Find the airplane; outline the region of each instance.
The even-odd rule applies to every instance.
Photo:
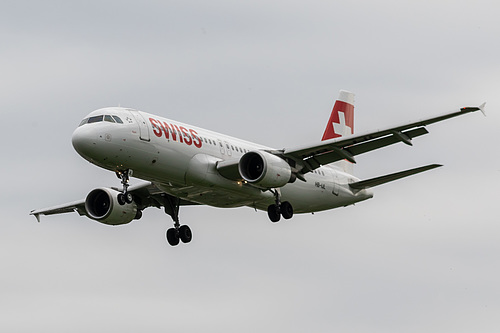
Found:
[[[121,181],[121,187],[101,187],[91,190],[85,199],[30,212],[40,223],[40,215],[48,215],[73,212],[107,225],[122,225],[141,218],[144,209],[150,207],[164,208],[165,213],[171,217],[174,225],[165,232],[168,243],[173,246],[192,241],[192,232],[188,225],[180,225],[179,210],[181,206],[204,205],[225,208],[245,206],[267,212],[271,222],[292,218],[294,214],[311,213],[352,205],[373,197],[372,187],[442,166],[431,164],[370,179],[362,180],[353,175],[355,156],[400,142],[412,146],[412,139],[428,133],[426,126],[443,120],[480,110],[484,114],[485,103],[477,107],[465,107],[449,113],[380,130],[354,135],[354,93],[341,90],[330,115],[321,142],[292,148],[275,149],[130,108],[118,107],[103,108],[92,112],[83,119],[72,135],[72,145],[79,155],[91,163],[115,173]],[[135,185],[129,185],[131,176],[146,181]]]

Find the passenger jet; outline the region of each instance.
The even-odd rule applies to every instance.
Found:
[[[484,112],[485,103],[478,107],[465,107],[453,112],[403,125],[361,134],[354,134],[354,94],[342,90],[335,103],[321,141],[315,144],[281,149],[275,149],[133,109],[120,107],[103,108],[92,112],[83,119],[72,135],[72,143],[78,154],[93,164],[116,173],[121,182],[121,187],[102,187],[92,190],[84,199],[44,209],[34,210],[30,213],[40,221],[40,215],[47,215],[74,212],[107,225],[122,225],[141,218],[143,210],[148,207],[163,208],[173,221],[173,227],[167,230],[166,237],[170,245],[175,246],[180,242],[189,243],[192,239],[191,229],[179,222],[179,206],[204,205],[225,208],[245,206],[266,211],[271,222],[278,222],[280,218],[289,219],[296,213],[312,213],[354,204],[373,197],[372,187],[435,168],[442,165],[432,164],[365,180],[357,179],[352,172],[355,156],[400,142],[412,146],[412,139],[428,133],[426,126],[439,121],[477,111]],[[128,181],[132,175],[147,182],[131,186]]]

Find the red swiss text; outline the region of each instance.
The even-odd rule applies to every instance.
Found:
[[[153,118],[149,118],[153,129],[153,133],[158,137],[165,136],[166,139],[170,139],[174,141],[178,141],[185,144],[189,146],[193,145],[198,148],[202,148],[202,141],[195,130],[186,128],[175,124],[169,124]]]

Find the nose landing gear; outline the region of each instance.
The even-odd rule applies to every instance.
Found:
[[[129,177],[133,175],[131,174],[133,173],[131,169],[128,169],[124,171],[116,171],[116,173],[117,177],[121,179],[122,187],[123,187],[122,192],[123,193],[118,194],[117,199],[120,205],[125,205],[126,203],[129,204],[133,202],[133,195],[128,192],[129,182]]]

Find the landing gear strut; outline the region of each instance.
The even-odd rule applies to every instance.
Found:
[[[129,204],[133,202],[133,195],[128,192],[129,182],[129,178],[132,174],[132,169],[128,169],[124,171],[116,171],[116,173],[117,177],[121,179],[122,186],[123,187],[122,192],[122,193],[118,194],[117,200],[120,205],[124,205],[127,203]]]
[[[167,241],[171,246],[175,246],[179,244],[179,241],[182,241],[183,243],[187,243],[191,242],[192,238],[192,233],[190,228],[186,225],[180,225],[179,220],[179,213],[180,199],[176,197],[165,195],[164,200],[165,213],[169,215],[172,219],[174,223],[174,227],[167,230],[166,235]]]
[[[272,222],[278,222],[282,215],[284,219],[289,219],[293,217],[293,208],[291,204],[287,201],[281,202],[281,195],[279,189],[270,190],[275,197],[275,204],[270,205],[267,210],[269,218]]]

